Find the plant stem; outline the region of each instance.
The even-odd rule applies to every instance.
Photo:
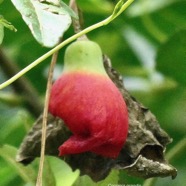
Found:
[[[20,96],[16,94],[7,92],[6,91],[2,91],[1,93],[0,91],[0,102],[5,103],[8,105],[12,105],[15,106],[19,105],[23,103],[23,98]]]
[[[47,58],[57,51],[63,47],[76,39],[81,36],[86,34],[91,31],[103,26],[107,25],[108,24],[112,21],[124,11],[134,0],[129,0],[125,3],[121,5],[120,9],[118,11],[119,6],[123,0],[120,0],[117,4],[111,16],[110,16],[104,20],[89,27],[85,29],[80,32],[75,34],[69,38],[64,41],[60,44],[55,47],[42,56],[40,57],[29,65],[23,69],[18,73],[14,76],[5,82],[1,84],[0,85],[0,90],[6,87],[22,76],[27,72],[42,62]]]
[[[45,100],[44,108],[43,113],[42,131],[41,147],[40,160],[38,175],[37,179],[36,186],[42,186],[42,179],[44,163],[45,152],[46,138],[47,119],[48,115],[48,110],[49,100],[52,84],[52,80],[54,68],[57,60],[58,52],[58,51],[53,54],[49,71],[47,85]]]

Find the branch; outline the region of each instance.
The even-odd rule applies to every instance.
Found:
[[[38,117],[40,114],[42,110],[42,105],[37,92],[27,79],[24,77],[20,77],[16,82],[12,83],[12,87],[15,92],[19,95],[20,95],[24,98],[26,107],[34,116]],[[10,78],[20,71],[18,69],[18,68],[14,62],[10,61],[2,50],[0,50],[0,54],[1,68],[7,78]]]

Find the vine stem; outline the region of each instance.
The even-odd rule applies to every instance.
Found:
[[[45,99],[43,114],[42,130],[41,145],[40,160],[39,165],[39,169],[37,179],[36,186],[42,186],[42,178],[44,165],[44,161],[46,140],[46,133],[48,112],[49,99],[52,85],[52,80],[54,68],[57,60],[58,52],[58,51],[53,54],[49,71],[47,85]]]
[[[109,17],[102,21],[93,25],[88,27],[80,32],[75,34],[64,41],[46,53],[33,62],[11,78],[4,82],[5,83],[0,84],[0,90],[8,86],[16,80],[22,76],[27,72],[42,62],[53,54],[57,51],[63,47],[76,39],[81,36],[86,34],[91,31],[108,24],[121,14],[124,10],[130,6],[134,0],[129,0],[124,3],[124,0],[120,0],[116,5],[113,12]]]
[[[185,149],[186,149],[186,136],[182,138],[170,151],[166,154],[165,158],[170,161],[170,160],[178,154]],[[151,179],[147,179],[144,183],[143,186],[152,186],[155,182],[157,179],[155,178],[149,178]]]

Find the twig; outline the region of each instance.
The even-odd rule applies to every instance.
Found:
[[[42,105],[37,92],[31,84],[25,77],[22,77],[12,84],[12,87],[17,94],[22,96],[24,99],[26,104],[25,105],[28,110],[36,117],[38,117],[40,114],[42,110]],[[7,78],[10,78],[15,75],[19,71],[18,68],[14,62],[10,61],[1,48],[0,53],[0,66],[4,73]]]
[[[76,0],[70,0],[69,6],[71,7],[73,11],[77,14],[78,18],[79,19],[72,18],[72,22],[74,31],[76,33],[78,33],[82,31],[82,25],[81,25],[83,21],[83,17],[82,14],[77,5]],[[82,40],[86,40],[88,39],[86,35],[85,34],[81,36],[77,39]]]
[[[77,5],[76,0],[70,0],[70,1],[69,5],[76,14],[78,17],[78,19],[72,18],[72,22],[75,34],[76,33],[77,33],[81,31],[82,31],[81,25],[80,22],[81,17],[80,16],[80,12]]]
[[[47,120],[48,113],[48,109],[50,94],[52,84],[52,80],[54,68],[57,60],[58,52],[57,50],[57,52],[53,54],[49,71],[49,73],[48,77],[47,86],[45,100],[44,108],[43,113],[42,131],[41,147],[40,160],[38,175],[37,179],[36,186],[42,186],[42,179],[44,163],[45,152],[46,136]]]

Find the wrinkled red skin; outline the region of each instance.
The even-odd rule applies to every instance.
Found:
[[[68,73],[64,74],[54,83],[52,88],[49,106],[49,111],[55,116],[62,118],[73,134],[72,136],[59,147],[60,155],[75,154],[89,151],[106,157],[115,158],[117,157],[126,140],[128,131],[128,114],[126,105],[121,94],[112,81],[106,76],[101,75],[76,72],[72,73]]]

